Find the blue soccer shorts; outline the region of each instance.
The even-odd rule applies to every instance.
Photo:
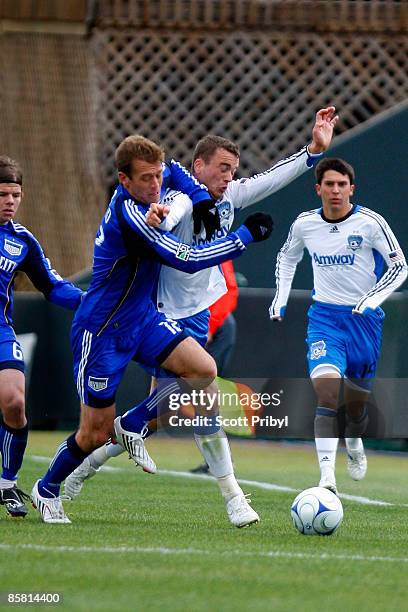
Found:
[[[176,323],[182,327],[188,336],[190,336],[198,342],[203,348],[206,344],[208,339],[208,333],[210,313],[208,309],[202,311],[191,316],[176,320]],[[159,367],[154,368],[148,367],[144,364],[140,364],[148,374],[157,378],[175,377],[173,373]],[[137,358],[133,359],[138,362]]]
[[[375,376],[377,363],[380,354],[384,313],[382,309],[378,308],[363,315],[352,315],[352,306],[340,306],[316,302],[309,308],[308,315],[309,321],[306,342],[308,346],[307,357],[310,377],[318,376],[319,370],[323,373],[326,366],[333,366],[340,376],[346,378],[363,390],[370,390],[372,380]]]
[[[21,345],[17,340],[13,329],[9,326],[0,326],[0,370],[11,369],[15,369],[24,373],[25,369],[24,362],[24,357]]]
[[[81,402],[89,406],[97,408],[103,408],[114,404],[116,392],[129,362],[133,359],[150,368],[157,368],[170,354],[173,350],[188,334],[174,321],[154,310],[146,318],[145,322],[134,332],[125,336],[113,336],[105,333],[98,336],[80,326],[73,324],[71,337],[74,365],[74,377]]]

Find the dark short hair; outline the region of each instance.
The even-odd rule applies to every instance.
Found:
[[[117,170],[124,173],[130,177],[131,175],[131,164],[133,160],[140,160],[152,163],[162,162],[164,159],[164,151],[161,146],[141,135],[136,134],[129,136],[122,141],[117,148],[115,154],[115,161]]]
[[[19,163],[6,155],[2,155],[0,158],[0,183],[14,183],[22,185],[22,171]]]
[[[224,149],[239,158],[240,156],[240,150],[238,145],[227,139],[219,136],[210,134],[199,140],[195,148],[193,155],[192,164],[194,164],[195,160],[199,158],[203,159],[207,164],[218,149]]]
[[[324,158],[316,164],[315,173],[316,181],[319,186],[322,182],[325,172],[331,170],[335,171],[343,175],[347,175],[350,180],[350,184],[354,184],[355,176],[354,168],[350,164],[343,160],[339,158]]]

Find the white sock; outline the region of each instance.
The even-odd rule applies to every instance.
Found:
[[[90,462],[93,468],[97,469],[107,462],[111,457],[115,457],[119,455],[124,452],[123,447],[119,444],[113,444],[109,442],[96,449],[89,457]]]
[[[204,435],[195,434],[195,439],[198,447],[209,467],[211,474],[216,478],[224,499],[227,501],[238,495],[242,495],[243,491],[237,482],[234,474],[230,450],[227,438],[224,431],[220,430],[214,434]]]
[[[364,448],[363,443],[361,438],[345,438],[345,440],[347,451],[353,452],[357,451],[362,452],[364,452]]]
[[[338,446],[338,438],[315,438],[316,449],[318,458],[318,461],[321,473],[321,477],[323,477],[329,472],[334,472],[335,466],[337,446]]]
[[[15,485],[17,484],[17,480],[9,480],[4,478],[0,478],[0,489],[7,489],[11,488]]]

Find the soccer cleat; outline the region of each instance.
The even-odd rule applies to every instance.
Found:
[[[90,458],[86,457],[82,463],[66,478],[64,486],[64,493],[68,498],[73,499],[79,495],[82,489],[85,480],[93,477],[98,471],[98,470],[91,465]]]
[[[347,467],[349,474],[353,480],[361,480],[365,477],[367,470],[367,459],[364,451],[359,450],[355,451],[348,450],[347,453],[348,456],[347,461]]]
[[[334,471],[333,474],[326,474],[323,476],[321,478],[318,486],[329,490],[336,495],[338,495],[338,489],[337,491],[336,481],[334,475]]]
[[[156,473],[157,469],[155,462],[152,459],[145,448],[144,441],[141,435],[135,432],[130,432],[123,429],[121,425],[121,418],[120,416],[115,419],[114,424],[115,433],[119,444],[129,453],[129,458],[133,459],[137,465],[141,466],[145,472],[152,473]]]
[[[238,528],[242,528],[258,522],[260,520],[258,515],[250,505],[249,495],[239,494],[227,502],[226,507],[227,513],[231,523]]]
[[[28,510],[25,504],[25,500],[30,500],[30,496],[23,492],[22,490],[18,489],[16,485],[11,486],[13,487],[0,489],[0,504],[5,506],[5,508],[9,515],[13,517],[24,517],[28,514]]]
[[[48,498],[41,496],[38,490],[38,484],[40,481],[39,479],[35,484],[32,490],[31,499],[33,507],[39,511],[43,522],[50,524],[70,524],[71,522],[65,513],[62,504],[62,499],[68,499],[65,497],[60,496],[58,497]]]

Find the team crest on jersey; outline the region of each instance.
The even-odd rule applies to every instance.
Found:
[[[91,376],[89,376],[88,379],[88,385],[93,391],[98,392],[106,389],[108,384],[108,378],[99,378]]]
[[[5,238],[4,241],[4,249],[12,256],[16,257],[20,255],[21,255],[23,244],[7,238]]]
[[[362,245],[363,237],[360,235],[354,234],[356,235],[349,235],[348,238],[348,248],[352,249],[354,251],[360,249]]]
[[[230,202],[229,201],[225,201],[218,204],[217,203],[217,208],[219,213],[220,219],[223,219],[228,218],[231,206]]]
[[[181,260],[184,261],[188,261],[188,260],[190,256],[190,251],[191,249],[189,245],[182,243],[178,245],[178,248],[176,254],[176,258]]]
[[[310,349],[310,357],[312,360],[316,360],[320,358],[321,357],[326,356],[326,345],[325,341],[318,341],[313,343],[312,342]]]

